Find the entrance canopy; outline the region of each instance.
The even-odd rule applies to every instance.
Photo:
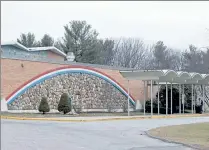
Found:
[[[151,81],[150,83],[150,98],[151,103],[150,110],[152,116],[153,114],[153,83],[152,81],[157,81],[158,83],[158,96],[157,101],[158,107],[157,105],[158,112],[157,112],[159,116],[160,112],[160,99],[159,88],[159,84],[166,84],[166,116],[168,113],[172,114],[173,112],[173,102],[173,98],[172,93],[173,95],[172,85],[174,84],[179,84],[179,113],[183,112],[184,113],[185,112],[185,108],[184,103],[185,103],[185,99],[184,95],[185,91],[184,85],[187,84],[191,84],[192,89],[191,108],[193,114],[195,110],[195,103],[194,99],[195,95],[194,90],[194,85],[203,85],[204,87],[202,91],[203,91],[203,101],[202,99],[203,105],[203,111],[204,113],[205,99],[205,95],[204,97],[205,90],[205,86],[209,86],[209,74],[190,73],[188,72],[169,70],[128,70],[126,71],[120,71],[121,75],[128,80],[136,80]],[[144,84],[144,116],[146,112],[145,104],[146,106],[146,95],[147,91],[145,87],[145,81]],[[170,106],[168,104],[168,83],[169,85],[170,83],[171,87]],[[180,85],[183,84],[183,87]],[[129,87],[128,90],[129,92]],[[169,106],[170,108],[168,109]]]
[[[151,80],[160,82],[164,82],[180,84],[197,84],[208,85],[209,83],[209,74],[190,73],[181,71],[167,70],[130,70],[124,71],[124,70],[119,73],[125,78],[129,80]]]

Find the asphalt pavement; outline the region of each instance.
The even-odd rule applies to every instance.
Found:
[[[93,122],[59,122],[45,121],[7,120],[1,119],[1,150],[191,150],[191,148],[185,147],[182,145],[172,143],[168,143],[155,139],[149,138],[145,133],[147,130],[158,127],[163,126],[185,124],[195,123],[202,122],[209,122],[209,117],[194,117],[192,118],[159,119],[130,120],[113,121]]]

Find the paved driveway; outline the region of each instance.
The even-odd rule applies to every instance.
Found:
[[[119,121],[97,122],[87,122],[83,123],[63,122],[29,121],[1,120],[1,149],[4,150],[189,150],[190,148],[183,147],[182,145],[167,143],[160,141],[161,140],[152,139],[144,135],[144,131],[157,127],[162,126],[182,124],[201,122],[209,122],[209,117],[201,117],[197,118],[190,118],[168,119],[161,119],[133,120]]]

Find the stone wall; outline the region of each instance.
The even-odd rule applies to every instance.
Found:
[[[65,74],[59,75],[50,79],[48,79],[39,84],[38,84],[31,88],[26,91],[14,101],[8,105],[8,110],[37,110],[41,99],[44,95],[47,97],[51,109],[57,109],[58,103],[60,99],[62,93],[67,92],[72,96],[73,104],[76,108],[80,110],[85,109],[107,109],[111,110],[118,109],[123,109],[127,102],[127,97],[124,95],[116,88],[108,82],[98,77],[92,75],[77,73],[71,74]]]

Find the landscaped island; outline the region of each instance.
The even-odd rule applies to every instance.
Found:
[[[178,142],[191,145],[196,147],[199,149],[208,150],[209,148],[209,122],[205,122],[207,123],[200,123],[183,125],[179,125],[164,127],[162,127],[150,130],[148,133],[153,136],[165,139],[171,141]]]

